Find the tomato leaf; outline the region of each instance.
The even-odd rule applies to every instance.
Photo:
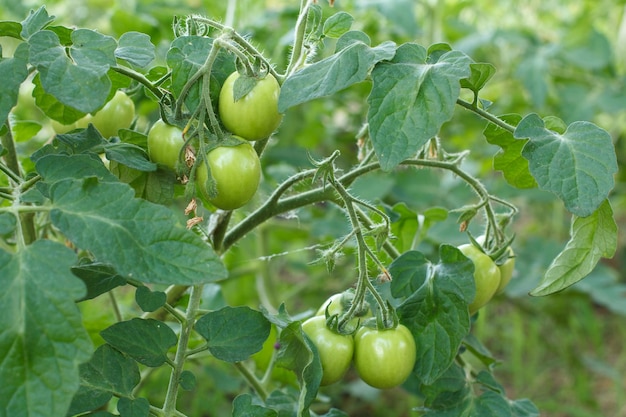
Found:
[[[0,212],[0,235],[7,235],[11,233],[15,230],[17,224],[15,215],[13,213],[5,212]]]
[[[6,21],[2,21],[0,24],[0,37],[9,37],[22,40],[21,34],[22,26],[20,23],[16,22]]]
[[[542,189],[550,191],[559,197],[571,213],[583,217],[591,215],[603,202],[614,185],[613,177],[617,170],[617,161],[611,137],[606,131],[589,122],[575,122],[569,125],[566,132],[561,134],[547,129],[542,119],[537,114],[530,114],[523,119],[516,128],[514,135],[517,139],[528,138],[529,142],[524,147],[522,154],[529,162],[529,170]]]
[[[85,284],[88,292],[78,301],[82,301],[92,299],[113,289],[113,288],[124,285],[128,282],[116,272],[111,266],[95,262],[97,263],[82,264],[71,268],[72,273],[82,280]]]
[[[161,321],[150,319],[134,318],[128,321],[119,322],[105,329],[100,333],[106,342],[122,352],[127,354],[139,363],[151,367],[158,367],[167,361],[167,351],[176,344],[177,340],[176,335],[171,328]]]
[[[150,40],[150,36],[144,33],[136,32],[126,32],[119,38],[118,45],[114,53],[117,58],[122,59],[134,65],[144,68],[155,59],[155,47]]]
[[[0,59],[0,74],[2,74],[2,83],[0,83],[0,128],[4,125],[8,115],[12,108],[17,104],[20,86],[28,76],[27,61],[21,58],[18,52],[15,57],[6,59]],[[27,49],[27,45],[21,44],[18,49],[23,50]]]
[[[85,287],[70,271],[70,267],[77,261],[74,252],[61,244],[47,240],[38,240],[28,246],[21,248],[16,253],[8,253],[0,249],[0,304],[2,311],[0,315],[0,381],[0,413],[4,416],[25,416],[25,410],[31,415],[47,415],[64,416],[79,385],[79,364],[89,359],[92,351],[91,343],[82,325],[80,314],[74,301],[84,295]]]
[[[49,16],[45,6],[41,6],[40,8],[35,11],[32,9],[26,19],[21,23],[22,29],[20,34],[23,39],[28,39],[32,35],[37,32],[41,30],[49,24],[54,20],[54,16]]]
[[[613,211],[608,200],[603,203],[592,215],[585,217],[573,216],[570,234],[570,239],[563,251],[556,257],[548,269],[542,281],[530,294],[536,296],[547,295],[560,291],[572,285],[590,274],[600,259],[613,257],[617,247],[617,227],[613,215]]]
[[[494,157],[494,169],[502,171],[506,181],[513,186],[522,189],[533,188],[538,186],[534,178],[530,173],[528,160],[522,156],[522,150],[528,141],[527,139],[515,139],[512,133],[503,128],[492,123],[489,123],[484,130],[483,133],[487,141],[491,144],[496,145],[502,148]],[[509,114],[498,117],[502,120],[514,126],[518,125],[522,118],[519,114]]]
[[[209,245],[192,232],[186,229],[179,218],[168,208],[135,198],[132,188],[123,183],[101,183],[95,177],[82,180],[61,180],[51,185],[50,194],[53,205],[50,215],[54,225],[79,247],[91,251],[99,261],[112,265],[122,277],[131,277],[143,282],[171,284],[175,283],[188,285],[211,282],[225,278],[227,274],[222,262]]]
[[[255,353],[261,350],[265,341],[269,337],[270,329],[270,323],[261,312],[253,310],[248,307],[225,307],[207,314],[198,319],[195,326],[196,331],[208,341],[208,348],[212,355],[221,360],[229,362],[238,362],[246,359]],[[236,321],[236,327],[232,325]]]
[[[233,410],[232,417],[277,417],[278,413],[274,410],[264,407],[260,405],[252,404],[252,396],[249,394],[242,394],[237,396],[233,402]]]
[[[354,19],[348,12],[340,11],[331,16],[324,22],[323,29],[323,34],[327,37],[334,38],[338,38],[350,30]]]
[[[123,397],[118,400],[117,409],[120,414],[120,417],[150,417],[150,404],[148,400],[144,398],[132,398]]]
[[[309,339],[305,336],[303,331],[299,322],[293,322],[281,331],[279,342],[280,346],[277,357],[276,366],[290,370],[295,373],[301,388],[299,393],[298,404],[298,415],[301,415],[302,411],[308,410],[315,399],[317,395],[322,377],[322,369],[319,356],[314,354],[315,347]]]
[[[416,44],[409,43],[399,47],[393,61],[379,63],[372,72],[373,87],[368,99],[369,106],[368,117],[371,138],[382,169],[388,172],[402,161],[412,156],[432,138],[437,134],[443,123],[451,119],[460,90],[460,80],[469,76],[470,58],[458,51],[444,53],[436,63],[427,63],[427,55],[424,48]]]
[[[463,256],[457,248],[443,244],[440,248],[441,262],[435,265],[428,263],[420,252],[414,251],[404,253],[391,264],[389,270],[393,278],[391,283],[392,293],[401,294],[414,290],[412,294],[401,303],[397,310],[402,324],[406,325],[412,332],[416,340],[418,360],[415,367],[415,374],[425,383],[432,383],[445,372],[453,361],[464,338],[468,334],[470,326],[468,304],[473,300],[475,292],[473,277],[473,263]]]
[[[477,95],[478,93],[492,77],[496,73],[496,68],[492,64],[488,63],[470,63],[470,76],[466,78],[460,80],[461,87],[469,89],[473,91]]]
[[[122,142],[117,142],[113,143],[107,143],[104,147],[106,158],[111,161],[116,161],[131,168],[144,172],[153,172],[157,170],[157,164],[150,161],[147,154],[143,149],[136,145]]]
[[[166,304],[167,297],[165,293],[161,291],[153,291],[145,286],[141,286],[136,289],[135,295],[135,299],[137,303],[144,312],[151,312],[155,311],[161,307]]]
[[[47,116],[56,121],[63,124],[71,124],[77,121],[86,115],[86,113],[77,110],[60,102],[56,97],[46,92],[41,84],[41,79],[39,74],[36,74],[33,80],[34,88],[32,93],[35,100],[36,104]]]
[[[59,38],[53,31],[43,30],[36,33],[29,39],[30,51],[30,60],[39,72],[41,83],[45,91],[57,98],[61,102],[82,112],[91,112],[100,108],[105,102],[111,88],[111,82],[106,73],[111,63],[115,64],[113,53],[115,41],[111,44],[102,38],[84,33],[78,35],[77,41],[86,42],[76,46],[72,55],[77,61],[73,61],[67,56],[65,47],[60,44]]]
[[[44,176],[48,182],[54,182],[62,179],[73,178],[97,177],[100,181],[116,182],[117,178],[109,171],[105,167],[98,155],[91,153],[71,155],[64,155],[56,154],[46,155],[37,160],[35,165],[38,172]]]
[[[526,399],[517,400],[512,402],[511,405],[512,417],[539,417],[540,415],[539,411],[535,405],[530,400]]]
[[[104,344],[97,349],[90,360],[80,366],[80,376],[81,384],[79,389],[74,396],[67,415],[75,415],[94,410],[107,403],[114,394],[118,396],[132,396],[133,389],[140,381],[140,374],[138,365],[134,360],[124,355],[110,345]]]
[[[281,113],[294,106],[315,99],[333,94],[366,79],[374,65],[378,62],[392,58],[395,52],[395,44],[391,42],[385,42],[378,46],[373,48],[363,42],[355,41],[331,56],[314,63],[296,72],[285,80],[281,88],[278,104],[278,108]]]

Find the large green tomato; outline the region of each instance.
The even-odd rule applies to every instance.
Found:
[[[326,318],[323,316],[314,316],[303,323],[302,328],[305,333],[311,340],[318,350],[323,372],[323,376],[320,385],[328,385],[338,381],[343,377],[350,366],[353,357],[354,349],[354,341],[351,335],[344,335],[336,333],[326,326]]]
[[[250,143],[243,143],[235,146],[226,146],[218,147],[210,151],[206,156],[217,191],[217,195],[212,199],[205,188],[208,178],[208,172],[204,161],[200,164],[197,170],[197,185],[202,196],[216,207],[225,210],[234,210],[246,204],[255,194],[261,179],[261,167],[258,155]]]
[[[108,138],[117,134],[120,129],[130,127],[135,116],[135,109],[134,102],[123,92],[118,90],[112,99],[108,102],[96,113],[92,116],[86,116],[88,121],[92,123],[97,130],[101,133],[103,137]]]
[[[416,345],[412,333],[403,325],[399,324],[395,329],[379,330],[363,326],[355,333],[355,349],[354,360],[355,366],[362,380],[370,386],[381,389],[393,388],[402,384],[410,376],[416,361]]]
[[[175,126],[166,124],[163,120],[159,119],[151,128],[148,134],[147,140],[148,154],[151,161],[169,168],[175,170],[184,141],[181,129]]]
[[[472,315],[491,300],[499,286],[501,281],[500,276],[500,271],[493,260],[479,249],[472,244],[465,244],[458,247],[461,252],[473,262],[474,266],[474,278],[476,290],[476,294],[474,300],[470,303],[469,308],[470,315]]]
[[[225,81],[220,91],[218,108],[221,121],[230,132],[247,140],[253,141],[269,137],[277,129],[283,117],[278,111],[278,99],[280,87],[275,78],[269,73],[263,78],[259,80],[250,92],[238,100],[234,100],[234,83],[241,75],[237,72],[233,72]]]

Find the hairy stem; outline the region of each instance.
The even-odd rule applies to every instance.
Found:
[[[182,373],[186,358],[189,339],[194,327],[196,314],[200,304],[203,285],[192,287],[188,305],[186,313],[185,322],[182,326],[175,357],[173,362],[174,366],[171,373],[166,396],[163,407],[164,417],[172,417],[176,416],[176,406],[180,377]]]

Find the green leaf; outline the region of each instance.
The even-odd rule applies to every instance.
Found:
[[[512,402],[511,405],[512,417],[539,417],[540,415],[539,411],[535,405],[531,401],[527,399],[517,400]]]
[[[225,307],[219,310],[211,312],[201,317],[196,323],[195,328],[198,333],[208,341],[208,348],[212,355],[221,360],[229,362],[238,362],[246,359],[262,349],[263,344],[269,336],[270,330],[270,323],[261,312],[253,310],[248,307]],[[234,327],[232,323],[238,323]]]
[[[77,121],[86,115],[86,113],[77,110],[60,102],[56,97],[46,92],[41,84],[40,74],[36,74],[33,79],[34,89],[32,93],[36,104],[47,116],[56,121],[63,124],[71,124]]]
[[[607,197],[614,184],[613,176],[618,171],[615,150],[610,135],[604,130],[589,122],[575,122],[569,125],[566,132],[562,134],[546,129],[543,121],[537,114],[530,114],[521,121],[515,130],[515,139],[528,138],[529,142],[525,145],[522,154],[529,162],[530,172],[537,181],[540,187],[557,195],[564,203],[566,208],[573,214],[584,217],[593,213]]]
[[[75,415],[94,410],[107,403],[114,395],[122,397],[132,396],[134,387],[140,382],[140,373],[137,363],[108,344],[104,344],[97,349],[90,360],[80,366],[80,376],[81,384],[72,401],[68,415]]]
[[[463,256],[457,248],[443,244],[440,248],[440,264],[427,264],[422,254],[416,251],[409,251],[394,260],[388,269],[392,276],[392,292],[406,293],[410,290],[415,290],[397,309],[400,321],[410,329],[416,339],[418,361],[415,372],[424,383],[428,384],[433,382],[445,372],[453,361],[464,338],[468,334],[470,326],[468,304],[473,300],[475,292],[473,277],[473,263]]]
[[[151,291],[147,286],[141,286],[136,289],[135,298],[137,303],[144,312],[151,312],[155,311],[164,305],[165,305],[167,297],[165,293],[161,291]]]
[[[15,215],[13,213],[5,212],[0,212],[0,235],[7,235],[14,232],[15,228],[17,224]]]
[[[498,363],[498,362],[487,348],[472,334],[468,334],[464,339],[463,344],[472,354],[475,357],[482,362],[485,366],[489,368]]]
[[[124,277],[130,277],[143,282],[189,285],[216,281],[226,277],[227,273],[221,261],[209,245],[183,225],[177,216],[168,208],[135,198],[132,188],[122,183],[100,183],[94,178],[82,180],[63,180],[53,184],[49,192],[53,205],[50,215],[53,224],[77,246],[92,252],[99,261],[110,264]]]
[[[475,398],[468,416],[473,417],[512,417],[511,408],[507,399],[501,395],[491,391],[486,391],[477,398]]]
[[[119,45],[115,51],[115,56],[141,68],[145,67],[155,59],[155,46],[151,43],[149,35],[138,32],[125,32],[119,39]]]
[[[14,253],[8,253],[0,249],[0,284],[2,288],[0,295],[0,356],[0,415],[13,417],[65,415],[74,394],[79,386],[79,364],[89,359],[92,351],[91,343],[82,325],[80,313],[74,301],[84,295],[84,285],[70,273],[70,268],[77,260],[73,251],[61,244],[47,240],[38,240]]]
[[[298,71],[286,79],[281,88],[278,105],[279,111],[283,112],[289,108],[308,101],[333,94],[366,79],[374,65],[378,62],[393,58],[395,51],[395,44],[391,42],[385,42],[378,46],[373,48],[364,43],[356,41],[352,43],[333,55],[310,65]]]
[[[340,11],[329,17],[324,23],[323,30],[323,34],[327,37],[334,38],[338,38],[343,35],[350,30],[351,27],[354,20],[353,16],[346,12]]]
[[[195,389],[196,385],[196,378],[192,371],[186,370],[185,370],[181,373],[179,381],[181,388],[186,391],[192,391]]]
[[[109,165],[109,170],[123,182],[128,184],[134,189],[136,197],[141,198],[154,203],[168,205],[172,200],[174,196],[174,185],[176,181],[176,175],[173,171],[165,169],[158,169],[153,172],[146,172],[131,168],[112,160]]]
[[[163,322],[152,319],[146,319],[134,318],[128,321],[119,322],[105,329],[100,333],[106,342],[122,352],[128,355],[141,364],[151,367],[159,367],[167,361],[167,351],[177,343],[177,337],[173,330]]]
[[[121,142],[109,143],[104,146],[106,158],[111,161],[116,161],[124,165],[137,170],[145,172],[153,172],[157,170],[157,164],[150,161],[146,152],[138,146],[132,144]]]
[[[43,30],[36,33],[29,39],[30,51],[30,60],[39,72],[41,84],[45,91],[52,95],[64,104],[85,113],[94,111],[103,106],[111,88],[111,82],[106,73],[111,62],[106,50],[108,42],[100,38],[92,39],[94,35],[87,35],[83,29],[75,40],[87,42],[76,45],[72,55],[77,62],[72,61],[67,55],[65,48],[60,43],[59,37],[53,32],[48,30]]]
[[[22,83],[28,76],[27,62],[21,58],[15,57],[14,58],[0,59],[0,74],[2,74],[2,81],[0,84],[0,128],[4,125],[11,110],[17,103],[19,92],[19,88]],[[23,49],[27,47],[27,44],[22,44],[18,47]]]
[[[12,124],[12,131],[15,142],[25,142],[31,139],[41,130],[42,126],[39,122],[28,120],[16,120],[10,124]]]
[[[496,69],[492,64],[488,63],[472,63],[469,65],[470,69],[470,76],[466,78],[460,80],[461,87],[469,89],[477,95],[478,93],[494,75],[496,71]]]
[[[102,181],[111,182],[118,182],[117,178],[105,167],[98,155],[91,153],[86,154],[66,155],[54,154],[46,155],[37,160],[35,166],[37,170],[46,181],[50,183],[69,178],[78,179],[89,177],[95,177]]]
[[[258,405],[252,404],[252,396],[249,394],[242,394],[237,396],[233,402],[233,410],[232,417],[277,417],[278,413],[274,410]]]
[[[120,417],[150,417],[150,404],[148,400],[144,398],[136,398],[132,399],[124,397],[119,400],[117,405],[117,409],[120,414]]]
[[[98,76],[103,76],[108,72],[109,68],[116,65],[115,52],[117,47],[117,43],[114,38],[104,35],[92,30],[86,29],[78,29],[72,32],[72,45],[70,49],[70,54],[76,65],[80,68],[89,70]]]
[[[494,168],[503,172],[504,177],[507,182],[513,186],[522,189],[532,188],[537,187],[537,183],[529,170],[529,161],[522,156],[522,150],[528,141],[527,139],[516,139],[511,132],[493,123],[489,123],[486,127],[483,132],[487,141],[491,144],[496,145],[502,148],[494,157]],[[506,114],[498,117],[503,121],[513,126],[518,125],[522,118],[519,114]]]
[[[373,87],[368,98],[369,108],[368,119],[371,138],[382,169],[388,172],[402,161],[413,156],[433,137],[438,133],[443,123],[451,119],[460,91],[460,80],[469,76],[470,59],[464,53],[453,51],[443,54],[436,63],[426,63],[427,58],[424,48],[415,44],[405,44],[398,48],[394,61],[379,63],[372,72]]]
[[[49,24],[54,20],[54,16],[49,16],[45,6],[41,6],[40,8],[35,11],[33,10],[30,11],[28,17],[21,23],[22,29],[20,34],[23,39],[28,39],[34,34],[41,30]]]
[[[307,411],[317,396],[322,376],[322,368],[319,356],[315,354],[316,348],[309,339],[303,333],[300,322],[292,322],[281,331],[279,340],[280,346],[277,356],[276,365],[294,372],[300,384],[300,389],[298,401],[298,416],[304,411]]]
[[[22,29],[22,25],[18,22],[6,21],[2,21],[0,24],[0,37],[9,37],[17,39],[22,40],[21,33]]]
[[[464,371],[459,365],[455,363],[446,370],[440,377],[429,384],[421,384],[420,391],[424,397],[424,402],[425,408],[434,410],[451,408],[456,405],[464,403],[471,393],[470,387],[466,380]]]
[[[85,283],[88,292],[78,301],[82,301],[92,299],[113,289],[114,288],[124,285],[128,282],[116,272],[111,266],[96,262],[72,267],[71,272]]]
[[[592,215],[585,217],[573,216],[569,241],[564,249],[553,261],[541,282],[530,294],[535,296],[548,295],[560,291],[572,285],[591,273],[601,258],[613,258],[617,247],[617,227],[613,215],[613,211],[608,200],[603,203]]]

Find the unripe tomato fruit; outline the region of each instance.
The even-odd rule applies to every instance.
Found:
[[[184,144],[184,140],[182,134],[182,130],[176,126],[166,124],[163,120],[159,119],[151,128],[148,133],[147,142],[148,154],[151,161],[169,168],[175,171],[181,149]]]
[[[250,92],[238,100],[234,100],[234,83],[241,75],[237,72],[233,72],[225,81],[220,91],[218,108],[220,118],[225,128],[234,134],[248,140],[252,141],[267,138],[276,130],[282,120],[282,116],[278,111],[278,99],[280,91],[280,87],[273,75],[269,73],[263,78],[259,80]]]
[[[209,177],[204,161],[197,167],[197,185],[202,196],[216,207],[225,210],[233,210],[243,206],[253,197],[257,190],[261,177],[261,167],[258,155],[250,143],[242,143],[235,146],[224,146],[213,149],[206,156],[217,191],[217,195],[212,199],[205,187]]]
[[[412,333],[403,325],[399,324],[395,329],[388,329],[380,330],[363,326],[355,333],[355,347],[354,362],[359,375],[363,381],[374,388],[385,389],[391,388],[401,385],[408,378],[412,371],[416,360],[416,345]]]
[[[323,376],[320,385],[328,385],[338,381],[343,377],[350,366],[353,357],[354,349],[354,341],[351,335],[344,335],[336,333],[328,328],[326,324],[326,318],[323,316],[314,316],[303,323],[302,328],[304,332],[311,340],[318,350],[323,372]]]
[[[103,106],[98,112],[91,116],[87,115],[87,121],[93,124],[96,129],[100,132],[103,137],[108,138],[117,134],[120,129],[130,127],[135,116],[135,108],[134,103],[130,97],[120,90],[118,90],[112,99]]]
[[[499,286],[501,281],[500,276],[500,271],[493,260],[479,249],[471,244],[465,244],[458,247],[461,252],[474,263],[474,278],[476,290],[476,294],[474,300],[470,303],[469,308],[470,315],[472,315],[491,300]]]

